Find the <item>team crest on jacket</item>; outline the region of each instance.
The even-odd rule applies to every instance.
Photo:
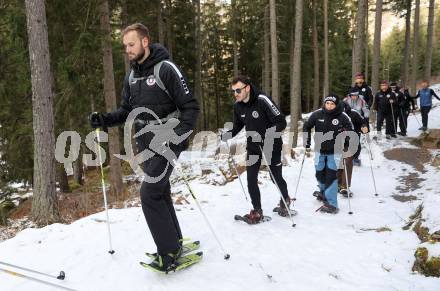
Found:
[[[365,92],[366,90],[366,88],[362,88],[362,91]]]
[[[332,122],[333,125],[338,125],[339,124],[339,120],[337,119],[333,119]]]
[[[257,111],[253,111],[252,114],[253,118],[257,119],[259,116],[259,115]]]
[[[147,77],[146,82],[148,86],[152,86],[156,83],[154,75],[151,75]]]

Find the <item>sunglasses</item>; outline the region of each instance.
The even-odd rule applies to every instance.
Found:
[[[234,94],[240,94],[244,88],[245,88],[249,85],[245,85],[244,87],[235,89],[231,89],[231,93]]]

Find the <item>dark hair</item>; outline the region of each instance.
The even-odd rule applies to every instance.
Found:
[[[246,85],[251,85],[251,80],[249,76],[243,75],[237,75],[239,76],[235,76],[232,80],[231,84],[233,85],[239,82],[241,82]]]
[[[129,32],[132,31],[136,31],[141,40],[142,39],[146,36],[149,40],[150,39],[150,35],[149,30],[146,26],[141,23],[135,23],[126,27],[122,32],[122,36],[123,36]]]

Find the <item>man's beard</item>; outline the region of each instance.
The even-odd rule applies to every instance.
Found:
[[[141,60],[142,60],[145,55],[145,49],[143,48],[141,49],[143,50],[132,59],[132,62],[137,62]]]

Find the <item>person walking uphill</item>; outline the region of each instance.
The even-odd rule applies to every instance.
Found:
[[[438,100],[440,100],[439,96],[437,96],[437,95],[433,89],[429,88],[429,84],[427,80],[423,80],[421,84],[422,88],[418,91],[416,96],[414,97],[416,98],[420,98],[420,106],[422,118],[422,127],[418,129],[424,131],[428,130],[428,115],[432,107],[432,98],[434,97]]]
[[[380,86],[380,90],[376,93],[375,100],[373,106],[373,110],[377,110],[377,128],[378,134],[380,134],[384,120],[386,121],[386,136],[389,140],[390,137],[396,137],[396,120],[398,110],[396,97],[390,88],[387,81],[381,81]]]
[[[289,207],[290,201],[286,183],[282,176],[282,165],[281,161],[282,143],[281,132],[286,128],[286,121],[284,116],[279,109],[268,96],[258,90],[251,82],[250,78],[246,76],[237,76],[232,81],[232,93],[234,94],[236,101],[234,105],[233,122],[233,128],[222,134],[221,141],[226,141],[235,136],[245,127],[247,138],[247,164],[246,162],[248,189],[253,208],[248,215],[247,213],[244,217],[248,223],[253,224],[261,222],[264,216],[261,204],[261,197],[258,185],[258,174],[264,153],[269,165],[270,169],[277,184],[285,200]],[[278,214],[285,217],[289,215],[289,211],[281,200]]]
[[[320,199],[324,201],[324,205],[318,209],[322,212],[335,214],[339,212],[337,199],[338,185],[337,172],[342,153],[335,152],[335,146],[340,146],[342,152],[342,145],[335,145],[337,135],[344,131],[353,131],[353,126],[349,117],[344,111],[344,105],[339,101],[339,97],[335,95],[330,95],[325,97],[323,107],[313,112],[307,121],[304,123],[303,128],[305,147],[307,151],[310,151],[311,141],[311,130],[315,127],[315,134],[314,138],[315,144],[315,164],[316,176],[320,190]],[[328,137],[328,132],[332,137],[323,139],[323,136]]]
[[[164,150],[170,151],[176,159],[188,145],[188,136],[195,127],[199,110],[198,103],[188,88],[187,83],[179,68],[169,60],[169,53],[162,45],[150,42],[149,29],[142,24],[136,23],[125,28],[122,33],[124,47],[131,64],[131,71],[124,79],[121,105],[116,111],[104,114],[95,112],[89,116],[92,128],[104,128],[118,125],[124,123],[132,110],[141,108],[145,111],[138,115],[135,120],[135,132],[142,135],[135,137],[139,153],[147,149],[150,154],[149,158],[142,163],[142,168],[147,178],[141,185],[140,193],[143,213],[157,248],[157,256],[153,262],[157,268],[165,271],[169,269],[180,255],[182,246],[182,235],[178,220],[172,203],[169,177],[173,169],[173,163],[164,154]],[[180,142],[166,140],[159,145],[153,141],[157,138],[158,132],[149,131],[143,134],[143,129],[169,122],[175,124],[171,136],[180,138]]]

